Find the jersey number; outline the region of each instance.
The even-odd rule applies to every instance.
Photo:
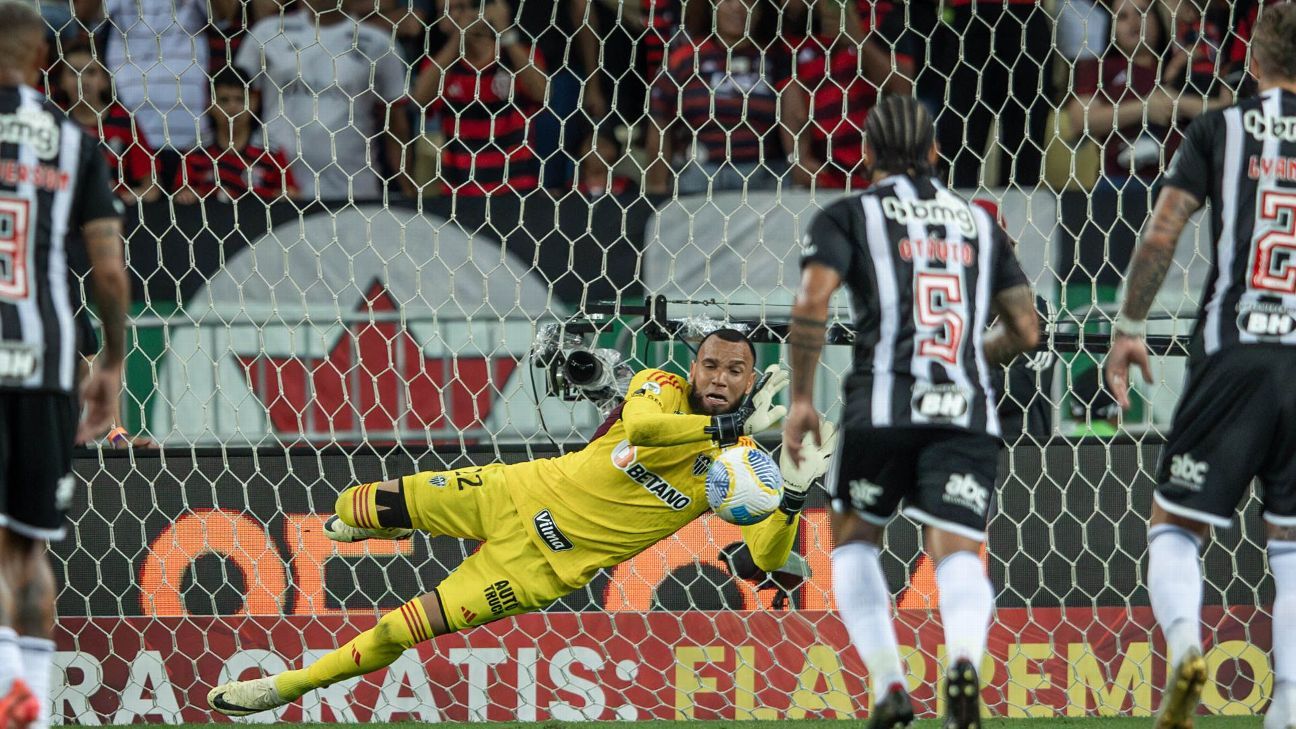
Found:
[[[915,275],[915,317],[920,329],[918,333],[918,355],[939,358],[951,364],[958,364],[965,328],[962,283],[959,275],[918,271]]]
[[[0,197],[0,298],[12,300],[25,300],[29,293],[27,263],[31,234],[30,205],[27,200],[16,198]]]
[[[1257,223],[1264,221],[1270,223],[1271,227],[1259,237],[1254,246],[1250,280],[1251,288],[1283,294],[1296,294],[1296,194],[1288,192],[1265,191],[1261,194]]]

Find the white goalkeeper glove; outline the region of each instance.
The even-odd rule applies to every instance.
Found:
[[[765,371],[766,383],[757,391],[753,390],[751,402],[754,411],[743,426],[744,434],[749,435],[773,429],[780,425],[787,412],[787,406],[773,404],[774,399],[787,387],[790,381],[790,373],[777,364],[771,364]]]
[[[779,507],[790,519],[800,512],[803,507],[811,484],[827,472],[830,458],[835,448],[838,433],[833,423],[821,420],[819,424],[819,444],[815,445],[813,433],[804,434],[800,465],[793,464],[785,444],[780,456],[780,469],[783,479],[783,496]]]
[[[790,379],[789,373],[777,364],[769,366],[757,381],[750,392],[737,409],[732,412],[713,416],[709,425],[704,428],[704,432],[711,436],[722,446],[735,444],[740,436],[766,431],[778,426],[787,413],[786,406],[773,404],[774,398],[786,388]]]

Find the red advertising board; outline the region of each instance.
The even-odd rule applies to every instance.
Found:
[[[863,716],[868,702],[864,668],[835,615],[823,611],[536,613],[419,645],[388,669],[317,692],[273,715],[283,721],[465,721],[687,718],[778,718]],[[374,615],[353,613],[320,617],[73,618],[60,621],[58,666],[65,672],[63,689],[56,688],[57,711],[66,723],[197,722],[209,719],[204,696],[213,683],[298,667],[373,624]],[[1011,608],[998,611],[983,672],[987,711],[1002,716],[1148,715],[1154,707],[1166,674],[1162,648],[1149,609]],[[1267,662],[1268,620],[1256,608],[1207,608],[1211,683],[1204,697],[1207,710],[1219,713],[1252,713],[1264,709],[1273,685]],[[925,716],[937,715],[944,709],[932,687],[944,658],[939,618],[926,610],[901,610],[899,631],[914,697]]]

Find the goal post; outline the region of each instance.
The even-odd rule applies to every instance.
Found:
[[[725,321],[759,332],[758,365],[787,360],[778,336],[798,287],[801,238],[816,213],[869,178],[859,164],[860,125],[876,92],[915,94],[935,115],[942,167],[963,197],[993,204],[1046,311],[1037,389],[1018,405],[1044,413],[1043,436],[1013,437],[1003,453],[983,557],[998,603],[983,674],[987,712],[1001,717],[1151,715],[1166,679],[1165,647],[1145,594],[1146,525],[1156,464],[1184,376],[1184,351],[1213,253],[1208,217],[1190,222],[1154,310],[1155,382],[1137,386],[1139,408],[1119,417],[1099,376],[1123,274],[1184,118],[1101,130],[1099,104],[1164,94],[1209,105],[1240,62],[1257,2],[1232,3],[1217,44],[1213,77],[1195,45],[1183,79],[1117,80],[1122,30],[1101,2],[1050,0],[1041,3],[742,0],[511,1],[442,14],[443,3],[336,0],[233,4],[107,0],[100,17],[72,17],[42,2],[54,42],[46,87],[104,146],[123,207],[133,301],[122,422],[142,442],[127,450],[100,443],[77,451],[69,538],[51,546],[59,585],[54,721],[81,724],[207,721],[206,690],[231,678],[300,667],[447,576],[477,545],[423,534],[403,543],[332,544],[320,530],[341,488],[413,472],[554,456],[585,444],[608,410],[559,385],[535,348],[547,324],[565,326],[561,347],[613,350],[624,364],[686,373],[700,331]],[[273,715],[284,722],[862,718],[870,705],[866,672],[834,611],[828,495],[814,487],[796,546],[806,569],[762,585],[733,576],[721,552],[741,538],[739,529],[708,515],[543,611],[423,644],[385,671],[331,687]],[[1209,712],[1253,715],[1269,705],[1270,582],[1256,496],[1249,496],[1236,528],[1218,529],[1204,553]],[[900,516],[888,527],[881,550],[911,689],[923,717],[938,715],[944,651],[933,564],[922,553],[918,525]],[[839,293],[815,393],[816,407],[837,419],[850,358],[851,313]],[[1189,10],[1157,2],[1139,16],[1138,38],[1177,34]],[[1181,65],[1169,36],[1161,66]],[[241,77],[241,100],[220,95]]]

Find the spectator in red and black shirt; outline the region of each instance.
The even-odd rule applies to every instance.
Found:
[[[531,143],[532,125],[547,87],[543,61],[530,45],[523,42],[513,25],[511,10],[502,0],[491,0],[480,14],[476,0],[443,0],[439,29],[448,37],[446,44],[422,69],[414,87],[413,99],[430,116],[439,116],[445,139],[441,154],[441,181],[443,194],[482,196],[506,192],[525,192],[538,188],[540,165]]]
[[[120,105],[110,101],[111,85],[106,69],[92,54],[88,46],[67,47],[56,75],[56,95],[72,120],[82,126],[91,136],[102,140],[101,148],[107,163],[114,192],[123,202],[133,205],[137,201],[150,202],[160,197],[161,191],[156,184],[157,162],[147,142],[134,125],[130,114]]]
[[[665,60],[666,49],[670,47],[680,28],[680,0],[640,0],[642,16],[645,28],[640,45],[643,49],[644,77],[650,85],[656,81]]]
[[[211,16],[205,31],[208,42],[210,74],[214,76],[232,64],[241,43],[248,31],[260,19],[279,12],[279,7],[275,0],[213,0],[210,5]]]
[[[1229,76],[1225,76],[1224,80],[1231,85],[1236,81],[1243,84],[1247,79],[1254,81],[1254,77],[1248,75],[1247,61],[1251,39],[1260,14],[1266,7],[1288,2],[1288,0],[1253,0],[1249,5],[1239,4],[1234,12],[1234,19],[1237,24],[1233,40],[1228,49],[1227,58]]]
[[[863,132],[869,109],[874,105],[880,86],[893,93],[908,94],[911,90],[912,68],[907,78],[900,70],[900,51],[884,47],[873,34],[865,40],[865,25],[855,5],[817,1],[807,36],[789,40],[796,45],[792,73],[781,93],[784,145],[793,152],[788,159],[796,184],[833,188],[866,187],[870,178],[863,165]],[[877,21],[882,8],[872,7],[870,22]]]
[[[716,0],[713,8],[710,2],[689,3],[686,19],[687,38],[669,52],[665,72],[659,75],[650,93],[651,122],[647,131],[647,192],[660,194],[670,191],[669,169],[677,156],[683,158],[677,170],[677,190],[683,194],[736,189],[773,189],[786,168],[786,152],[782,150],[778,128],[778,91],[788,74],[786,46],[772,41],[764,5],[754,0]],[[693,153],[675,154],[691,148]]]
[[[1281,0],[1251,0],[1247,2],[1231,2],[1227,0],[1166,0],[1173,26],[1174,36],[1164,76],[1169,85],[1194,93],[1214,96],[1220,93],[1225,85],[1236,87],[1246,67],[1249,40],[1261,7]]]
[[[595,199],[605,195],[621,196],[630,193],[634,188],[634,182],[617,172],[617,167],[625,154],[621,143],[612,132],[599,133],[595,131],[591,138],[591,147],[581,161],[575,185],[577,191],[588,198]]]
[[[915,59],[922,56],[921,35],[908,26],[912,7],[889,0],[789,0],[781,20],[782,33],[790,48],[799,49],[811,38],[827,34],[825,23],[830,22],[858,44],[868,40],[861,69],[870,81],[887,92],[905,95],[910,95],[917,72]]]
[[[215,144],[186,154],[175,183],[176,191],[175,202],[186,204],[213,198],[222,201],[236,201],[249,194],[268,201],[283,197],[294,198],[299,194],[288,161],[281,151],[269,151],[268,146],[254,142],[257,130],[252,109],[256,107],[258,96],[241,73],[231,66],[215,76],[212,83],[214,103],[209,111],[215,131]]]
[[[917,74],[917,62],[923,55],[921,34],[910,27],[909,13],[914,9],[907,3],[899,3],[892,0],[857,0],[856,9],[859,15],[863,37],[876,44],[893,64],[892,73],[880,83],[888,93],[910,94]]]
[[[1081,61],[1076,65],[1072,97],[1065,108],[1075,135],[1085,134],[1094,139],[1103,150],[1103,177],[1105,183],[1118,190],[1124,189],[1128,180],[1142,181],[1145,187],[1153,182],[1168,163],[1180,140],[1179,130],[1191,119],[1217,105],[1224,105],[1220,101],[1204,102],[1200,95],[1185,94],[1177,100],[1168,93],[1162,79],[1169,33],[1152,0],[1115,0],[1111,45],[1101,58]]]

